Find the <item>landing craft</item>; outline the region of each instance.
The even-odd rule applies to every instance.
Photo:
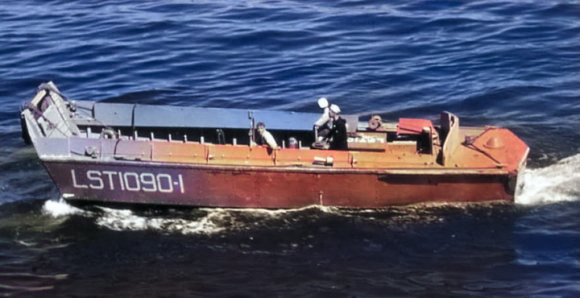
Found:
[[[36,96],[24,106],[21,114],[23,137],[33,145],[42,163],[65,200],[80,201],[211,207],[294,208],[317,205],[357,208],[372,208],[428,202],[454,202],[513,201],[518,185],[518,175],[524,170],[529,147],[508,129],[496,127],[461,127],[458,116],[448,112],[442,112],[438,126],[426,119],[401,118],[397,123],[382,123],[381,118],[373,117],[367,122],[354,115],[342,115],[347,127],[347,148],[343,150],[330,150],[311,145],[317,143],[311,127],[320,114],[276,111],[146,105],[67,100],[52,82],[40,84]],[[248,132],[257,122],[263,122],[281,147],[274,149],[261,145],[253,146]]]

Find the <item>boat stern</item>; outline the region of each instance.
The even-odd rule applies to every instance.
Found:
[[[507,128],[489,127],[471,143],[466,141],[466,145],[475,149],[486,156],[495,163],[497,168],[505,169],[508,175],[507,192],[515,197],[520,192],[523,187],[523,179],[522,174],[525,170],[527,162],[527,158],[530,150],[527,144]]]

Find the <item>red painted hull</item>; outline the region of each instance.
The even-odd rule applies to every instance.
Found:
[[[126,203],[135,203],[169,205],[228,207],[293,208],[314,205],[320,205],[359,208],[377,208],[392,205],[413,204],[423,202],[478,202],[495,200],[514,201],[514,191],[509,182],[515,179],[505,172],[484,170],[478,171],[449,170],[447,174],[440,171],[371,170],[319,169],[306,169],[287,167],[247,167],[149,163],[116,161],[110,162],[65,161],[52,160],[43,162],[65,199]]]

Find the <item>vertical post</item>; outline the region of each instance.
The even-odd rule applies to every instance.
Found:
[[[255,124],[255,120],[253,115],[253,111],[248,111],[248,117],[250,120],[250,144],[249,144],[251,147],[254,142],[255,144],[255,137],[254,133]]]

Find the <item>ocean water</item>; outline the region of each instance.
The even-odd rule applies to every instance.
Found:
[[[394,1],[128,1],[54,1],[10,0],[0,2],[0,297],[402,297],[580,297],[580,2],[576,1],[438,1],[416,0]],[[117,209],[95,206],[78,209],[59,200],[60,196],[31,148],[22,142],[18,115],[21,104],[32,97],[38,84],[52,79],[69,99],[207,107],[256,108],[317,112],[316,98],[326,96],[346,113],[377,113],[394,122],[400,117],[436,119],[443,109],[456,113],[464,125],[496,125],[510,128],[531,147],[524,191],[514,205],[496,204],[467,205],[455,204],[397,207],[374,210],[351,210],[315,207],[293,210],[176,209]]]

